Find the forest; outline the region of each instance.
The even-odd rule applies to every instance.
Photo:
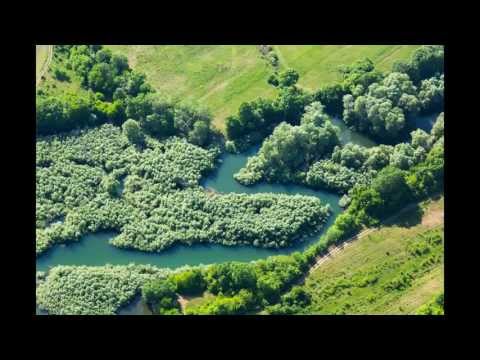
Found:
[[[191,246],[203,243],[275,249],[292,247],[321,232],[317,240],[304,250],[248,262],[231,261],[173,269],[138,264],[94,266],[58,265],[45,273],[37,272],[37,305],[51,314],[114,314],[139,295],[154,314],[169,315],[306,314],[319,297],[301,284],[301,280],[320,255],[364,229],[374,227],[409,204],[423,201],[444,191],[444,84],[443,45],[419,46],[407,60],[397,61],[390,71],[379,70],[368,57],[339,67],[340,80],[311,91],[299,86],[300,74],[293,68],[277,69],[266,81],[275,91],[276,96],[241,103],[237,112],[226,117],[224,134],[215,125],[211,110],[195,102],[174,99],[150,86],[146,75],[130,67],[128,58],[100,45],[55,45],[50,72],[51,81],[36,90],[36,256],[44,256],[57,245],[83,241],[84,235],[113,230],[112,246],[128,250],[159,253],[176,246]],[[222,153],[240,154],[258,145],[260,149],[232,176],[239,184],[250,187],[261,183],[297,185],[338,194],[343,211],[326,227],[332,213],[330,207],[317,197],[269,193],[223,193],[205,190],[201,182],[222,165]],[[340,129],[333,124],[332,117],[340,117],[350,129],[374,139],[378,144],[370,147],[340,141]],[[443,295],[418,310],[418,314],[443,314]],[[437,116],[430,131],[417,128],[414,118],[432,114]],[[178,296],[203,296],[210,295],[197,306],[182,307]],[[69,83],[78,83],[78,89],[59,91],[55,86]],[[425,244],[439,251],[440,241]],[[279,61],[270,53],[268,62]],[[424,252],[419,244],[412,252]],[[320,295],[328,299],[328,288]],[[401,286],[401,279],[390,286]]]

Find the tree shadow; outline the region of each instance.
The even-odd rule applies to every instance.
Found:
[[[405,227],[407,228],[415,226],[421,223],[424,212],[422,208],[417,204],[412,208],[410,208],[406,211],[400,213],[396,216],[385,223],[387,225]]]

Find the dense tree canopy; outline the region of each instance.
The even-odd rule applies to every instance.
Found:
[[[403,72],[409,75],[409,76],[417,85],[421,80],[429,78],[436,75],[439,75],[444,72],[444,47],[440,45],[425,45],[427,46],[422,46],[414,51],[408,62],[398,62],[394,64],[394,71]]]
[[[371,84],[365,94],[355,97],[349,94],[344,96],[344,109],[343,118],[347,125],[361,132],[365,132],[382,141],[394,141],[402,136],[403,131],[407,128],[407,120],[420,112],[420,102],[416,96],[417,89],[406,74],[394,72],[385,77],[381,82]]]
[[[338,131],[323,112],[323,106],[319,103],[314,103],[307,108],[300,126],[293,126],[286,123],[282,123],[276,127],[272,135],[265,140],[256,156],[249,159],[246,166],[233,176],[243,184],[252,184],[263,179],[270,182],[290,182],[298,180],[301,171],[303,171],[314,161],[330,154],[334,147],[339,144]]]
[[[82,84],[87,91],[85,96],[83,92],[72,94],[68,93],[52,96],[47,92],[40,90],[37,94],[37,132],[41,135],[46,135],[69,131],[73,129],[99,125],[107,122],[120,125],[129,118],[138,122],[144,132],[156,137],[167,137],[173,135],[178,135],[189,139],[196,145],[205,146],[209,145],[211,138],[211,115],[203,109],[188,105],[175,105],[160,95],[154,92],[146,82],[145,75],[129,69],[127,57],[119,55],[112,55],[111,51],[100,46],[75,45],[55,47],[56,54],[55,61],[56,67],[62,67],[73,69],[82,80]]]
[[[231,245],[245,244],[270,248],[289,246],[299,240],[303,235],[319,228],[329,215],[329,209],[314,197],[265,194],[225,194],[210,196],[198,184],[203,174],[213,169],[218,150],[205,150],[178,138],[170,138],[161,142],[146,135],[143,148],[134,147],[116,126],[104,125],[98,128],[61,137],[55,136],[37,139],[37,252],[41,253],[56,243],[79,240],[83,234],[107,229],[119,231],[119,235],[111,240],[112,245],[148,251],[160,251],[180,242],[186,244],[213,242]],[[115,196],[119,181],[126,182],[121,196]],[[66,216],[63,224],[48,226],[60,216]]]

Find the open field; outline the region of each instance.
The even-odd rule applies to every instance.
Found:
[[[421,206],[425,209],[418,208],[404,214],[396,220],[394,224],[388,225],[353,243],[343,251],[339,252],[308,276],[305,282],[306,289],[313,296],[310,312],[320,314],[407,314],[414,313],[422,305],[443,291],[443,242],[429,247],[429,251],[415,256],[409,251],[414,245],[424,241],[422,235],[439,233],[443,239],[443,198]],[[404,275],[411,275],[410,280],[395,289],[387,289],[388,285],[400,281]]]
[[[210,108],[215,118],[214,123],[219,129],[224,130],[224,122],[226,117],[236,112],[242,102],[254,100],[259,97],[272,98],[277,90],[266,82],[273,69],[260,56],[260,52],[255,45],[223,45],[193,46],[152,45],[146,46],[108,45],[112,51],[126,55],[132,68],[146,73],[148,81],[158,90],[169,96],[183,100],[195,101]],[[388,70],[395,60],[408,58],[413,50],[418,46],[387,45],[361,46],[331,45],[287,46],[274,46],[279,56],[280,68],[293,67],[300,73],[300,86],[313,90],[323,84],[335,81],[340,78],[336,70],[340,64],[350,64],[356,60],[367,57],[379,65],[380,69]]]
[[[316,90],[321,85],[331,83],[340,80],[340,75],[337,70],[339,65],[343,64],[347,65],[366,57],[370,58],[380,70],[386,71],[390,70],[394,62],[398,60],[408,59],[413,51],[420,46],[414,45],[277,45],[273,47],[279,56],[281,69],[290,67],[296,69],[300,75],[299,85],[309,90]]]
[[[257,48],[253,45],[231,46],[219,46],[213,45],[201,46],[121,46],[107,46],[115,52],[124,54],[128,57],[130,65],[135,69],[145,72],[149,81],[156,89],[169,96],[183,100],[192,100],[209,107],[215,115],[215,125],[222,129],[225,118],[235,112],[242,102],[253,100],[261,96],[270,97],[274,95],[275,89],[266,82],[271,70],[265,61],[260,58]]]

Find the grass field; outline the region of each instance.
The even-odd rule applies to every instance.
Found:
[[[420,46],[414,45],[309,45],[276,45],[274,48],[279,57],[281,69],[290,67],[296,69],[300,75],[299,85],[309,90],[313,90],[318,89],[319,85],[331,83],[340,80],[340,75],[337,70],[340,64],[350,64],[366,57],[370,58],[381,71],[391,70],[393,63],[397,60],[408,59],[413,51]]]
[[[268,84],[267,80],[272,71],[271,67],[260,56],[259,50],[253,45],[223,45],[193,46],[152,45],[147,46],[109,45],[113,52],[126,55],[131,66],[135,69],[145,72],[150,83],[158,90],[174,98],[185,100],[192,100],[209,107],[215,117],[214,123],[219,129],[224,130],[225,117],[235,113],[242,102],[254,100],[259,97],[272,98],[276,93],[276,89]],[[361,58],[368,57],[378,65],[380,69],[388,70],[396,59],[406,59],[417,46],[386,45],[364,46],[327,45],[289,46],[280,45],[274,47],[279,56],[280,68],[293,67],[301,74],[300,86],[313,90],[326,83],[338,80],[337,66],[341,64],[349,64]]]
[[[423,210],[416,209],[404,214],[392,224],[384,227],[356,241],[329,260],[308,276],[305,282],[306,289],[312,296],[312,305],[308,312],[319,314],[412,314],[421,306],[443,291],[444,278],[443,269],[443,242],[433,245],[424,253],[414,256],[408,249],[425,241],[422,236],[432,233],[438,233],[443,237],[443,198],[440,199],[423,205]],[[404,274],[412,274],[410,281],[394,290],[385,287],[400,280]]]
[[[124,54],[128,57],[130,65],[135,69],[145,72],[149,81],[156,89],[169,96],[183,100],[194,101],[207,106],[211,109],[215,117],[214,124],[222,130],[225,118],[236,111],[242,102],[253,100],[261,96],[266,97],[272,97],[276,90],[266,82],[271,70],[265,61],[260,58],[257,48],[251,45],[239,46],[217,46],[213,45],[203,46],[125,46],[107,46],[115,52]]]

